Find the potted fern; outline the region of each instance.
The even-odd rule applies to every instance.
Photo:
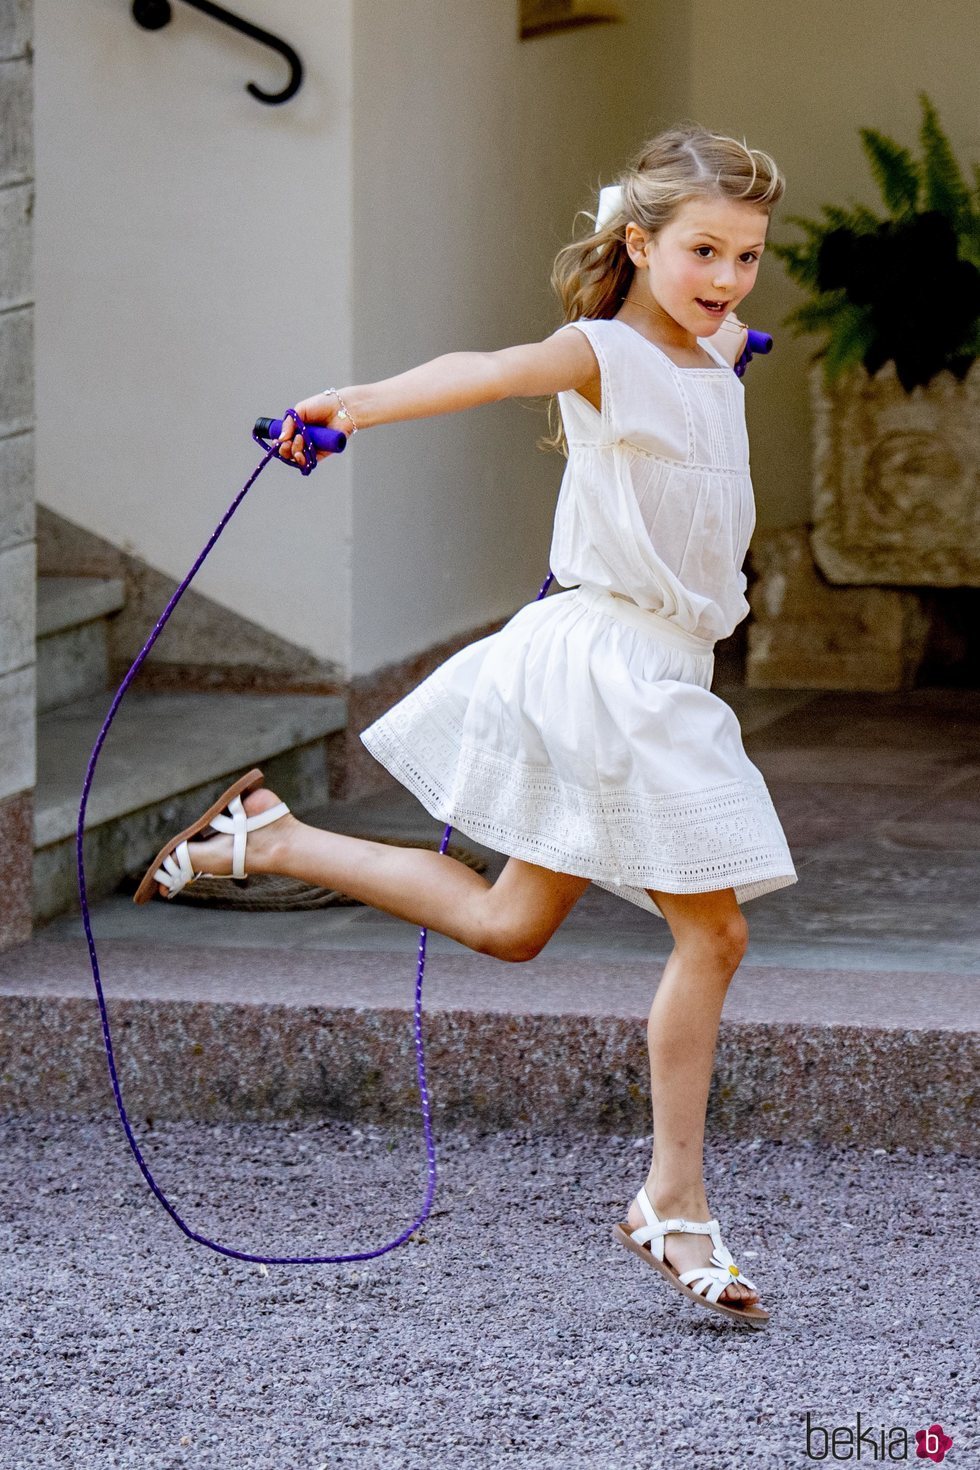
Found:
[[[967,185],[929,97],[920,92],[922,159],[877,130],[862,128],[859,135],[890,215],[882,219],[864,205],[823,206],[824,221],[788,217],[808,235],[804,244],[769,244],[810,297],[783,322],[796,333],[826,333],[826,343],[813,357],[809,373],[815,430],[813,556],[829,580],[837,583],[952,586],[980,585],[980,547],[977,542],[980,496],[975,467],[980,460],[980,368],[980,167],[974,163],[972,188]]]

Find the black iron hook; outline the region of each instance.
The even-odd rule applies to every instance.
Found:
[[[265,92],[251,81],[246,84],[247,91],[258,100],[270,105],[284,103],[294,96],[302,84],[303,68],[300,57],[289,44],[210,0],[183,0],[186,4],[275,50],[285,58],[290,68],[290,78],[285,88],[277,93]],[[144,29],[155,30],[166,26],[172,18],[172,6],[169,0],[132,0],[132,18]]]

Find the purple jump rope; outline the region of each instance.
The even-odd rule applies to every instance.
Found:
[[[177,588],[115,694],[89,758],[80,802],[76,834],[77,870],[81,912],[99,1008],[108,1067],[116,1105],[129,1145],[148,1186],[186,1237],[225,1256],[262,1265],[306,1265],[343,1263],[377,1258],[406,1242],[428,1217],[434,1199],[437,1175],[435,1150],[432,1135],[430,1102],[426,1083],[421,1023],[422,993],[428,928],[420,928],[413,1023],[417,1063],[417,1075],[427,1153],[427,1187],[421,1213],[414,1222],[388,1243],[374,1250],[334,1255],[300,1256],[260,1255],[225,1246],[190,1228],[157,1184],[141,1152],[127,1116],[115,1064],[110,1028],[87,900],[83,851],[86,808],[98,758],[110,727],[123,698],[178,603],[256,479],[273,457],[308,476],[317,465],[316,449],[340,454],[346,446],[346,436],[333,430],[304,424],[293,407],[286,412],[303,434],[305,466],[279,458],[277,437],[285,420],[258,419],[252,437],[267,452],[231,504],[183,580]],[[769,353],[773,338],[750,330],[745,350],[734,367],[740,378],[753,355]],[[439,854],[445,853],[453,827],[447,823],[440,845]],[[553,573],[549,572],[535,600],[543,599],[552,583]]]

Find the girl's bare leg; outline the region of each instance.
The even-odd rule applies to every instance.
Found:
[[[700,1221],[712,1218],[705,1192],[703,1162],[705,1118],[719,1022],[727,988],[745,951],[748,928],[731,888],[702,894],[680,895],[648,890],[669,923],[675,943],[648,1015],[648,1040],[654,1125],[653,1157],[645,1188],[658,1215]],[[665,1256],[678,1273],[709,1261],[712,1249],[711,1237],[672,1232],[665,1237]],[[757,1301],[759,1294],[735,1283],[723,1292],[720,1299]],[[633,1227],[645,1223],[635,1202],[631,1206],[627,1222]]]
[[[480,952],[516,962],[533,958],[560,925],[591,881],[511,858],[493,884],[461,862],[432,850],[398,847],[339,834],[309,826],[290,815],[248,834],[246,865],[248,873],[276,873],[337,890],[405,920],[434,929]],[[230,873],[232,837],[218,836],[187,845],[196,872]],[[246,815],[255,815],[278,803],[278,797],[263,787],[243,798]]]

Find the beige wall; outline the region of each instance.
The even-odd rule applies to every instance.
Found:
[[[545,336],[560,323],[548,280],[555,251],[570,237],[576,210],[593,202],[595,186],[608,180],[646,126],[659,126],[664,113],[652,86],[661,46],[677,47],[677,34],[661,39],[648,4],[631,4],[629,23],[519,42],[516,35],[516,0],[412,0],[384,10],[363,6],[355,32],[354,225],[354,369],[358,381],[383,377],[446,351],[500,347]],[[534,447],[547,428],[544,401],[492,405],[459,416],[387,427],[358,440],[353,509],[352,660],[354,673],[370,670],[513,610],[533,597],[547,572],[551,525],[563,461]]]
[[[818,216],[823,202],[883,205],[860,143],[858,128],[873,125],[918,151],[919,90],[929,92],[964,167],[980,154],[974,78],[980,47],[980,8],[971,0],[945,0],[938,11],[882,0],[818,9],[800,0],[773,6],[752,0],[735,10],[718,0],[624,4],[625,23],[517,43],[512,37],[515,4],[410,0],[378,26],[356,29],[355,175],[382,178],[405,249],[389,256],[370,190],[355,202],[355,369],[363,377],[395,371],[438,351],[526,340],[556,325],[547,279],[552,258],[597,181],[607,181],[644,136],[685,116],[771,152],[788,180],[770,230],[777,241],[802,239],[788,215]],[[354,501],[352,648],[356,671],[372,668],[513,608],[534,595],[545,569],[559,464],[533,449],[542,421],[531,406],[511,404],[478,411],[461,421],[393,427],[362,445]],[[777,338],[772,356],[754,361],[745,380],[759,529],[800,524],[810,516],[810,420],[805,372],[819,339],[793,336],[782,322],[804,297],[775,256],[769,256],[742,317]],[[500,434],[508,441],[504,456],[493,445]]]
[[[970,163],[980,157],[980,127],[976,81],[980,49],[980,7],[975,0],[942,0],[936,5],[913,5],[901,0],[871,0],[815,6],[804,0],[784,0],[774,5],[751,0],[735,9],[720,0],[689,0],[692,64],[689,109],[704,125],[741,137],[773,154],[787,178],[787,191],[770,227],[773,240],[799,242],[804,234],[786,216],[821,217],[821,205],[861,201],[883,216],[885,209],[858,135],[862,126],[886,133],[919,156],[920,90],[929,94],[968,180]],[[795,525],[809,519],[811,432],[805,373],[820,338],[792,336],[781,320],[805,298],[773,256],[763,264],[757,286],[743,310],[743,319],[772,332],[778,340],[769,359],[753,362],[746,377],[752,467],[760,527]]]

